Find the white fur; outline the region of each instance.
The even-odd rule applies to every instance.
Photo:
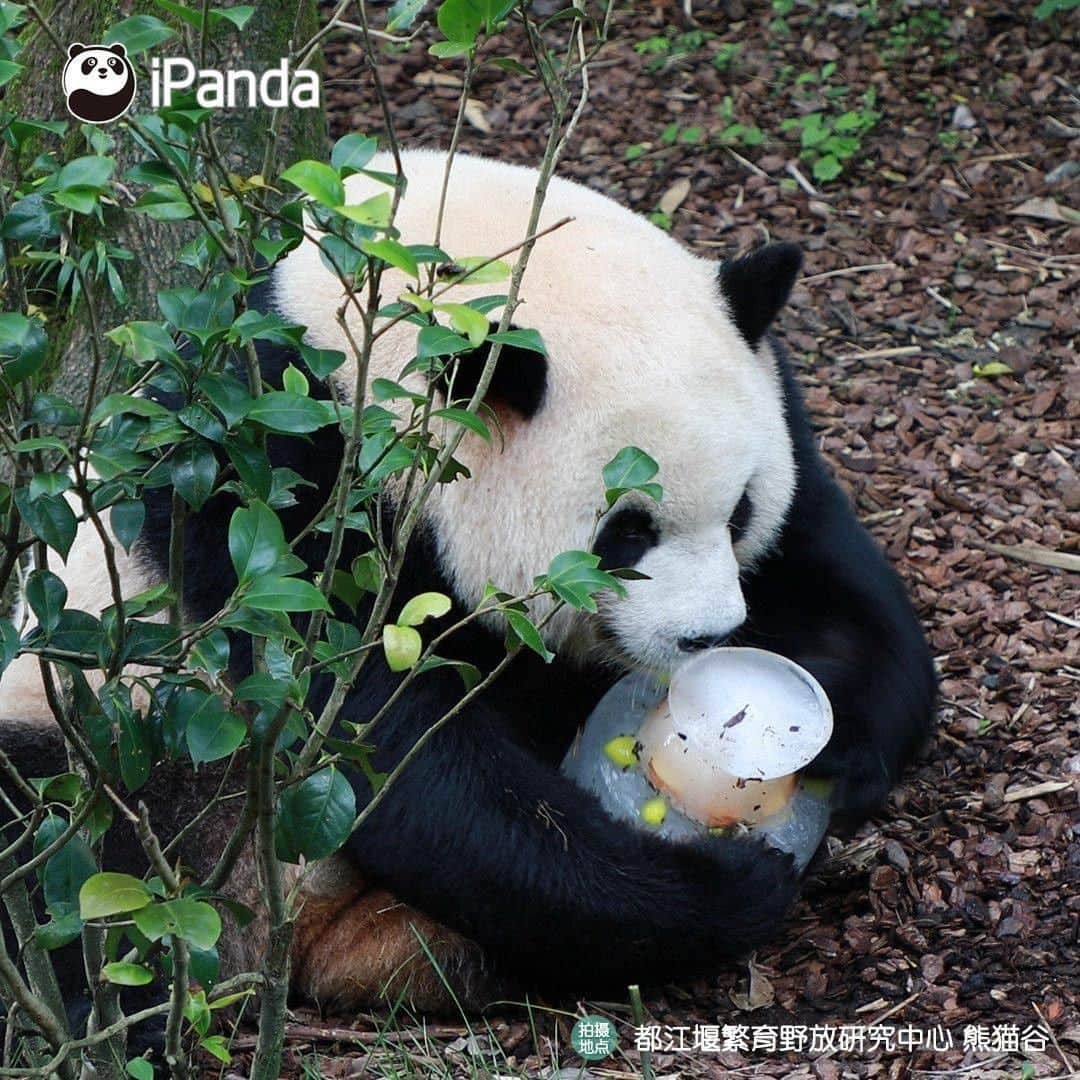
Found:
[[[695,257],[662,231],[602,195],[559,178],[551,182],[539,227],[569,216],[575,220],[536,243],[513,323],[541,331],[550,355],[547,394],[540,412],[529,422],[504,416],[504,443],[468,436],[458,452],[473,478],[437,488],[427,514],[438,542],[440,560],[462,602],[476,604],[489,580],[510,591],[524,592],[557,552],[588,547],[597,508],[603,504],[602,467],[624,446],[636,444],[659,461],[661,543],[637,567],[652,580],[627,582],[628,599],[604,601],[602,613],[623,660],[665,668],[678,658],[677,638],[728,633],[746,617],[738,569],[765,551],[778,530],[794,490],[795,470],[775,364],[766,345],[755,354],[738,335],[718,291],[716,264]],[[494,254],[524,240],[536,174],[529,169],[461,155],[454,162],[440,245],[453,258]],[[307,326],[311,344],[351,352],[336,319],[342,289],[322,264],[314,244],[304,243],[276,274],[276,300],[285,316]],[[432,243],[445,159],[439,152],[413,151],[402,156],[409,183],[395,221],[404,243]],[[369,376],[396,378],[414,354],[416,327],[404,323],[385,334],[373,352]],[[597,639],[591,621],[565,612],[548,626],[547,639],[581,657]],[[732,550],[726,522],[748,482],[755,515],[737,552]],[[346,181],[348,202],[357,203],[388,189],[359,174]],[[459,285],[443,298],[454,302],[505,291],[505,285]],[[398,271],[383,275],[382,301],[393,301],[410,282]],[[356,369],[347,363],[340,373],[340,388],[349,393]],[[391,159],[380,156],[371,168],[392,171]]]
[[[637,566],[650,580],[628,581],[626,599],[602,598],[601,613],[619,661],[666,669],[679,659],[678,638],[726,634],[746,618],[738,571],[768,548],[790,503],[796,475],[775,364],[766,344],[753,353],[736,333],[717,288],[717,265],[694,257],[663,232],[605,197],[565,180],[552,181],[540,227],[570,215],[574,221],[538,242],[524,282],[515,324],[539,329],[549,351],[548,394],[533,420],[502,415],[503,437],[489,445],[469,434],[457,453],[473,476],[436,489],[427,512],[441,564],[461,602],[474,606],[488,581],[523,594],[559,551],[588,548],[604,493],[600,469],[624,446],[637,445],[658,460],[664,499],[653,511],[661,527],[661,541]],[[535,181],[534,171],[460,155],[454,165],[441,245],[453,258],[494,254],[523,240]],[[284,316],[307,326],[310,344],[350,351],[336,319],[342,291],[308,242],[286,259],[275,275],[276,300]],[[395,222],[405,243],[432,243],[444,162],[441,154],[414,150],[403,155],[409,186]],[[83,524],[65,566],[53,565],[69,588],[68,606],[98,614],[112,603],[99,537]],[[0,716],[48,720],[35,657],[24,656],[9,668],[0,684]],[[565,610],[546,627],[547,641],[583,662],[603,657],[596,620]],[[369,376],[396,378],[414,353],[416,328],[404,322],[377,342]],[[748,483],[755,512],[738,550],[732,548],[726,522]],[[153,585],[137,561],[116,548],[126,597]],[[358,175],[347,182],[349,201],[356,203],[386,189]],[[456,285],[444,299],[458,301],[505,290],[503,285]],[[392,300],[411,283],[394,270],[383,277],[383,303]],[[339,376],[339,389],[350,395],[356,368],[348,361]],[[390,159],[376,158],[372,168],[390,170]]]
[[[113,603],[110,581],[100,537],[91,522],[81,522],[66,561],[62,563],[57,552],[50,552],[49,569],[63,580],[68,590],[66,608],[85,611],[97,617]],[[38,658],[33,654],[22,654],[8,667],[0,679],[0,718],[6,724],[10,718],[37,723],[52,723],[54,718],[45,696]],[[133,554],[129,555],[114,541],[114,557],[124,599],[134,596],[155,584]],[[89,684],[96,690],[104,681],[103,673],[90,670],[85,673]],[[145,692],[137,684],[133,689],[133,700],[138,707],[145,702]],[[129,675],[152,673],[150,668],[130,666],[124,672]],[[30,615],[23,633],[36,625],[36,620]],[[80,509],[70,495],[69,502],[77,514]],[[166,613],[161,613],[150,621],[163,621]]]

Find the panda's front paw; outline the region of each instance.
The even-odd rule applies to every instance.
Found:
[[[880,809],[885,802],[894,780],[885,757],[878,748],[866,741],[840,742],[835,738],[805,770],[807,777],[826,779],[833,783],[831,796],[835,814],[854,823],[860,822]]]

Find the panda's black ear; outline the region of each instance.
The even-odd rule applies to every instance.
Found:
[[[109,46],[110,50],[122,58],[126,58],[126,49],[124,45],[118,42]]]
[[[531,419],[541,408],[546,391],[548,366],[546,357],[540,352],[504,343],[484,400],[491,407],[506,407],[526,419]],[[475,391],[492,347],[490,341],[485,341],[479,348],[459,356],[455,362],[450,362],[436,380],[437,387],[445,395],[451,393],[454,401],[470,400]],[[497,324],[491,323],[491,333],[497,332]]]
[[[86,50],[87,47],[80,42],[75,42],[69,45],[68,52],[67,54],[69,59],[73,58]]]
[[[751,347],[755,347],[787,300],[802,263],[801,251],[793,244],[775,242],[748,255],[722,263],[719,274],[721,290],[728,304],[731,316],[740,334]]]

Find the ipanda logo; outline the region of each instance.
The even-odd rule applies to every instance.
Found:
[[[228,70],[198,69],[187,57],[151,58],[151,108],[171,107],[174,93],[194,89],[196,103],[203,108],[271,107],[314,108],[320,104],[320,83],[316,73],[306,68],[291,72],[286,59],[259,74],[247,69]],[[122,44],[88,46],[76,41],[70,45],[62,79],[68,110],[76,118],[88,123],[101,124],[117,120],[127,112],[133,102],[137,86],[136,74]]]
[[[136,75],[122,44],[86,46],[78,41],[68,47],[68,59],[63,72],[62,81],[68,110],[73,116],[87,123],[100,124],[116,120],[128,110],[134,98],[137,84]]]
[[[227,108],[264,106],[271,108],[311,108],[319,106],[320,88],[318,76],[308,68],[291,72],[287,60],[282,59],[276,67],[269,68],[260,75],[246,69],[222,71],[214,69],[198,69],[187,57],[153,58],[150,63],[152,98],[151,103],[153,108],[171,105],[173,92],[195,88],[196,103],[203,108]]]

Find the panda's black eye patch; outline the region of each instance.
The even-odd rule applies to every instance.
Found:
[[[83,74],[90,74],[95,69],[97,62],[95,57],[87,57],[83,62],[81,66],[81,70]]]
[[[122,68],[122,64],[119,60],[114,58],[110,58],[108,62],[109,67],[115,72],[119,72]]]
[[[729,520],[729,526],[732,544],[738,543],[743,537],[749,525],[753,515],[753,505],[747,492],[744,492],[735,507]]]
[[[659,530],[651,517],[645,510],[637,508],[626,508],[611,514],[605,521],[593,546],[593,553],[600,556],[600,568],[607,570],[633,567],[652,548],[659,543]]]

